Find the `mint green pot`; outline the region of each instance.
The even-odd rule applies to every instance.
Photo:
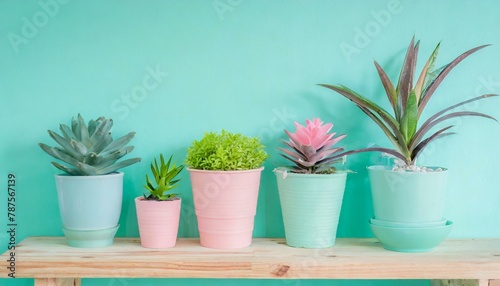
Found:
[[[444,214],[445,196],[448,171],[447,170],[432,172],[409,172],[393,171],[383,166],[370,166],[368,170],[370,181],[375,219],[392,222],[407,223],[425,223],[442,221]]]
[[[333,246],[335,242],[337,229],[345,186],[347,173],[323,174],[299,174],[288,172],[283,168],[279,168],[274,170],[277,180],[285,230],[286,241],[287,245],[294,247],[309,248],[325,248]]]

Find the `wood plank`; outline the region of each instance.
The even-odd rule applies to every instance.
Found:
[[[444,242],[434,251],[426,253],[401,253],[384,250],[376,240],[371,238],[357,239],[339,238],[335,246],[327,249],[304,249],[288,247],[282,239],[254,238],[252,246],[243,249],[231,250],[220,250],[201,247],[197,239],[180,239],[174,248],[158,250],[142,248],[137,238],[116,238],[114,245],[105,248],[93,249],[74,248],[66,246],[64,237],[31,237],[22,241],[16,248],[16,277],[53,278],[182,278],[265,278],[342,279],[500,279],[500,239],[449,239]],[[0,263],[0,276],[6,278],[8,273],[6,260],[8,253],[2,255]]]
[[[45,278],[35,278],[34,285],[37,286],[81,286],[81,282],[80,279],[75,279],[67,278],[63,279],[55,278],[49,278],[43,279]]]
[[[448,279],[444,280],[431,280],[430,286],[489,286],[489,281],[487,280],[473,280],[451,279]]]

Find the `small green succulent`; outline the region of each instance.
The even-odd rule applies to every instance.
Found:
[[[147,174],[146,177],[146,182],[147,184],[143,187],[149,192],[148,196],[144,195],[146,200],[151,200],[162,201],[172,199],[178,195],[173,193],[167,193],[178,186],[179,179],[175,179],[178,174],[184,169],[184,165],[176,166],[175,162],[171,167],[172,157],[171,155],[169,159],[166,164],[162,154],[160,154],[160,163],[159,166],[155,157],[154,162],[155,163],[151,163],[151,170],[155,181],[157,186],[155,187]]]
[[[211,132],[205,134],[201,140],[195,140],[187,151],[186,163],[190,168],[204,170],[220,170],[224,171],[235,170],[248,170],[260,168],[264,162],[268,158],[268,154],[264,151],[264,147],[257,137],[247,137],[238,133],[233,133],[223,130],[219,133]]]
[[[51,147],[43,143],[38,143],[43,151],[57,159],[69,164],[70,166],[60,164],[56,162],[51,162],[54,166],[70,175],[81,176],[88,176],[109,174],[127,166],[131,165],[140,161],[140,158],[134,158],[116,162],[121,158],[133,150],[133,146],[124,147],[134,136],[136,132],[132,132],[114,141],[110,131],[114,120],[101,117],[95,120],[90,120],[87,125],[82,117],[79,113],[77,119],[72,118],[70,127],[64,124],[60,124],[60,129],[62,136],[53,131],[48,130],[49,136],[61,146]]]

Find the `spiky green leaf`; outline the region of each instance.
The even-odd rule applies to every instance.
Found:
[[[414,37],[413,37],[408,47],[402,67],[399,78],[398,84],[396,90],[398,96],[397,107],[398,105],[399,115],[398,120],[400,120],[404,115],[405,110],[407,105],[408,98],[413,87],[413,80],[419,43],[414,44]]]
[[[467,114],[456,113],[452,116],[446,117],[439,117],[442,115],[449,111],[450,111],[456,108],[472,102],[492,97],[499,96],[496,94],[483,94],[485,95],[478,96],[468,100],[460,102],[442,110],[436,113],[427,119],[416,133],[414,137],[410,143],[410,150],[413,150],[417,144],[421,141],[427,132],[432,128],[442,121],[456,117],[465,116],[478,116],[488,118],[496,121],[496,119],[488,115],[480,113],[475,112],[471,114],[465,115]]]
[[[387,96],[390,103],[392,107],[396,118],[399,118],[398,101],[397,93],[392,83],[386,73],[379,64],[375,61],[374,62],[375,66],[379,75],[381,81],[384,87]]]
[[[427,86],[423,92],[421,100],[419,103],[419,107],[418,114],[420,116],[428,102],[436,90],[437,88],[446,77],[452,69],[468,56],[479,50],[490,45],[482,45],[469,50],[460,55],[447,65],[445,67],[434,80]]]
[[[417,129],[418,113],[418,106],[416,97],[414,89],[412,90],[408,98],[407,103],[404,114],[402,118],[400,128],[403,135],[405,142],[406,147],[413,137]]]
[[[424,67],[421,72],[416,84],[414,88],[416,96],[417,102],[417,104],[420,100],[422,96],[422,92],[424,88],[424,84],[428,81],[427,80],[432,73],[440,46],[439,42],[438,44],[427,61]]]

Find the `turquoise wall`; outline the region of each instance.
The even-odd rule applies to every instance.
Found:
[[[182,161],[189,144],[207,131],[227,130],[261,138],[270,154],[263,173],[254,237],[283,237],[283,227],[276,185],[272,169],[285,163],[276,150],[285,128],[292,129],[294,120],[303,122],[305,118],[318,117],[335,124],[334,131],[349,134],[341,143],[349,149],[375,144],[390,146],[376,126],[346,99],[315,84],[322,83],[342,83],[384,103],[383,92],[372,63],[374,58],[387,69],[390,77],[396,79],[407,44],[414,34],[421,40],[421,62],[426,58],[438,42],[443,41],[438,65],[447,63],[467,49],[488,43],[493,45],[468,58],[451,73],[429,105],[428,113],[483,93],[500,93],[500,38],[498,34],[500,1],[414,1],[406,0],[296,1],[233,0],[153,1],[88,1],[50,0],[30,1],[0,0],[0,114],[1,118],[0,165],[0,251],[7,250],[7,174],[14,173],[17,177],[17,241],[29,236],[62,236],[53,175],[58,172],[48,163],[52,160],[37,147],[38,142],[52,143],[46,129],[54,130],[80,112],[87,120],[102,115],[115,118],[114,135],[119,136],[131,131],[136,131],[134,156],[143,157],[142,162],[125,169],[125,193],[118,237],[138,237],[138,231],[133,198],[141,195],[144,176],[151,160],[161,152]],[[454,121],[456,135],[435,143],[422,155],[421,164],[447,166],[450,170],[446,215],[455,224],[450,237],[500,237],[500,193],[499,158],[500,125],[492,121],[468,118]],[[350,156],[346,166],[357,173],[349,176],[338,233],[338,237],[372,237],[367,222],[372,213],[365,166],[376,163],[379,154]],[[83,285],[234,285],[236,281],[175,279],[171,280],[85,279]],[[187,171],[183,172],[180,190],[183,203],[180,231],[181,238],[198,236]],[[426,285],[429,281],[305,281],[268,280],[258,282],[264,285]],[[488,113],[500,119],[499,99],[470,104],[467,109]],[[0,285],[30,285],[31,279],[0,279]],[[242,280],[240,285],[253,285],[256,281]]]

